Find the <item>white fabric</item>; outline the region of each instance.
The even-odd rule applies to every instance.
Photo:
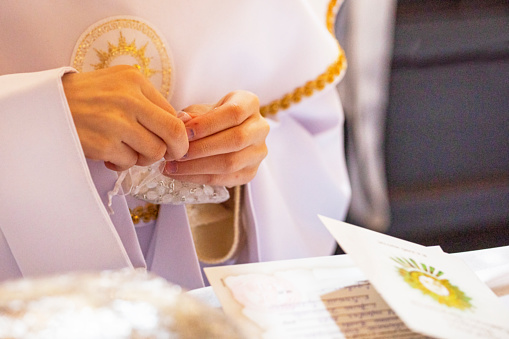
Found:
[[[348,164],[352,187],[352,199],[349,215],[354,223],[379,231],[386,231],[390,222],[390,214],[386,180],[383,144],[384,140],[386,111],[388,102],[389,81],[396,4],[395,0],[374,1],[370,0],[350,0],[345,7],[347,20],[345,36],[346,42],[344,46],[349,63],[349,70],[340,86],[349,128]]]
[[[76,41],[91,24],[112,16],[125,15],[141,17],[162,32],[172,51],[175,68],[175,85],[171,104],[178,110],[192,104],[215,102],[232,90],[242,89],[251,91],[258,95],[263,106],[322,74],[338,57],[337,43],[325,27],[325,16],[310,8],[305,0],[254,1],[224,0],[203,1],[195,0],[178,1],[92,0],[85,2],[74,0],[57,3],[7,0],[0,5],[0,117],[1,199],[4,211],[0,215],[0,252],[10,259],[2,267],[0,279],[20,275],[14,264],[14,258],[22,273],[29,275],[80,269],[101,269],[127,266],[144,267],[139,244],[134,243],[134,226],[128,220],[129,214],[124,196],[113,199],[115,214],[110,218],[105,207],[107,192],[113,188],[116,176],[99,163],[87,167],[59,79],[69,63]],[[318,213],[340,219],[344,217],[350,194],[342,150],[342,112],[335,85],[331,84],[325,90],[279,114],[268,137],[269,156],[262,164],[258,175],[245,191],[246,201],[242,214],[249,242],[238,261],[271,260],[331,254],[335,243],[316,217]],[[201,284],[199,268],[183,208],[162,206],[148,255],[146,266],[168,279],[195,289]]]
[[[261,260],[265,261],[333,254],[336,243],[325,228],[319,224],[318,214],[327,215],[339,219],[344,218],[350,193],[345,166],[340,157],[332,158],[331,154],[343,154],[342,141],[340,131],[343,122],[341,117],[332,113],[342,110],[335,91],[331,90],[320,93],[290,111],[289,115],[281,114],[279,121],[271,123],[271,132],[267,140],[269,155],[260,168],[257,176],[250,185],[258,225],[273,225],[269,227],[259,227],[259,235],[261,243]],[[312,117],[321,123],[309,124],[307,112],[314,112]],[[288,246],[282,246],[279,239],[286,239]],[[291,137],[293,142],[286,142]]]
[[[60,69],[46,72],[4,76],[0,78],[2,117],[2,131],[0,135],[0,151],[2,162],[0,175],[2,179],[1,200],[6,213],[0,213],[0,226],[22,273],[26,275],[50,273],[54,270],[68,270],[78,267],[82,269],[118,268],[132,265],[95,188],[79,144],[61,86],[60,77],[67,69]],[[76,220],[82,220],[81,225],[76,225]],[[81,228],[77,233],[74,225]],[[65,114],[52,114],[59,111]],[[67,257],[71,260],[60,260]],[[95,238],[99,232],[101,237]]]

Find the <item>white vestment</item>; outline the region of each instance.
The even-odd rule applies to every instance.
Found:
[[[340,52],[334,38],[325,26],[327,1],[284,0],[140,1],[131,0],[40,2],[6,0],[0,6],[0,199],[2,206],[0,217],[0,279],[81,270],[98,270],[125,267],[146,268],[190,289],[203,285],[184,206],[162,205],[157,221],[134,227],[128,207],[143,203],[121,195],[113,199],[115,214],[109,215],[105,206],[108,192],[114,184],[118,174],[105,168],[103,163],[85,159],[61,83],[61,76],[70,70],[73,49],[82,34],[93,24],[114,16],[129,16],[144,19],[161,34],[169,47],[174,68],[172,104],[178,111],[192,104],[216,102],[230,91],[241,89],[258,94],[262,106],[277,100],[325,72],[337,59]],[[335,87],[337,77],[322,89],[268,118],[271,128],[267,141],[269,155],[262,163],[254,180],[245,186],[241,216],[247,240],[237,258],[237,262],[264,261],[326,255],[333,253],[336,243],[319,221],[317,214],[343,219],[349,202],[350,190],[344,159],[342,133],[343,113]]]

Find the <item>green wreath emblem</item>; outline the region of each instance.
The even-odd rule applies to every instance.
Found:
[[[409,258],[408,259],[396,257],[391,259],[395,261],[398,265],[397,269],[399,274],[410,287],[420,290],[423,294],[432,298],[441,304],[454,308],[465,310],[472,307],[471,300],[467,295],[456,286],[452,285],[448,279],[442,279],[443,272],[435,269],[434,267],[428,266],[422,263],[419,266],[413,259]]]

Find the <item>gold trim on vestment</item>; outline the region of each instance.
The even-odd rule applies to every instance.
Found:
[[[275,114],[290,107],[291,105],[299,103],[303,98],[312,96],[315,92],[320,91],[325,88],[326,85],[332,83],[346,70],[347,62],[345,54],[338,42],[339,56],[334,63],[329,66],[325,72],[319,75],[316,79],[308,81],[302,86],[298,87],[292,92],[285,95],[281,98],[273,101],[266,105],[260,107],[260,113],[265,117]],[[331,0],[328,5],[326,20],[327,29],[335,37],[334,27],[336,15],[335,9],[338,4],[338,0]]]
[[[144,206],[137,206],[136,208],[132,209],[129,208],[132,220],[135,225],[142,221],[145,223],[147,223],[153,220],[157,220],[159,212],[160,206],[152,203],[148,203]]]

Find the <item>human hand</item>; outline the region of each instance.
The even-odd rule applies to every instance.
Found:
[[[62,81],[65,93],[84,153],[87,158],[104,161],[109,169],[119,171],[127,169],[134,165],[147,166],[163,158],[170,160],[179,159],[186,154],[189,145],[184,123],[176,117],[176,112],[168,102],[140,72],[132,66],[122,65],[85,73],[68,73],[63,76]]]
[[[234,186],[244,184],[253,179],[261,162],[268,155],[265,140],[269,130],[269,125],[260,114],[258,98],[252,93],[245,91],[234,91],[223,97],[216,105],[193,105],[183,110],[193,118],[185,123],[190,142],[188,152],[185,158],[177,161],[170,161],[166,163],[163,174],[179,180],[203,184],[222,186]]]

